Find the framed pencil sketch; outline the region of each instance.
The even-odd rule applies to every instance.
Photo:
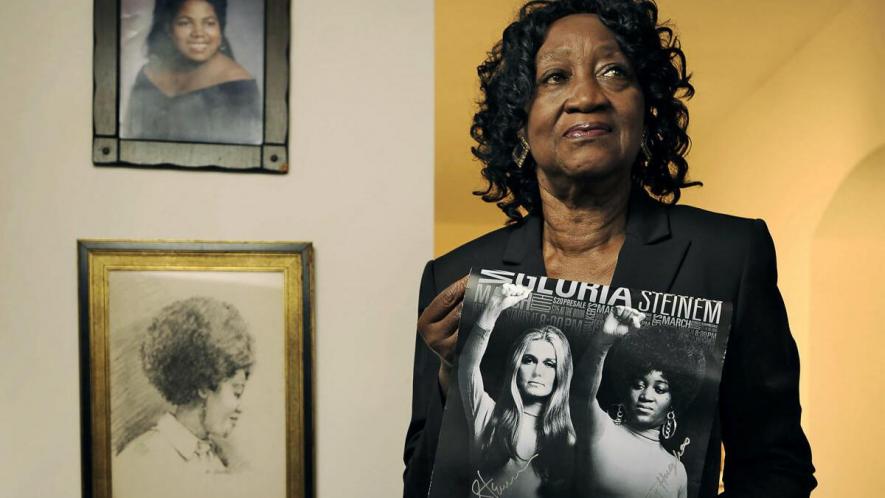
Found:
[[[286,173],[288,169],[288,96],[289,0],[94,0],[94,34],[93,163],[102,166],[166,167]]]
[[[125,241],[78,240],[83,498],[214,497],[313,498],[312,366],[313,350],[312,246],[308,243]]]

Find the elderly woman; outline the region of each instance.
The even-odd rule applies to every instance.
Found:
[[[151,323],[141,347],[142,366],[146,377],[173,409],[158,418],[154,427],[132,440],[114,460],[115,483],[136,487],[147,476],[163,478],[225,473],[227,469],[226,459],[219,453],[216,441],[229,435],[234,428],[241,413],[240,400],[245,388],[253,362],[253,339],[240,313],[231,305],[211,298],[195,297],[174,302],[161,310]],[[137,495],[138,489],[119,490],[122,496]]]
[[[128,111],[124,124],[124,138],[196,142],[261,143],[261,103],[256,81],[248,71],[235,61],[232,49],[226,36],[227,0],[157,0],[154,9],[152,23],[146,42],[148,61],[138,74],[130,95]]]
[[[496,322],[502,312],[528,296],[528,289],[505,283],[496,289],[477,320],[460,356],[458,371],[460,392],[469,426],[474,454],[478,453],[478,471],[473,477],[473,491],[482,487],[500,492],[515,498],[528,498],[559,493],[570,476],[564,475],[559,455],[571,449],[576,438],[570,414],[569,393],[573,371],[571,350],[567,338],[557,327],[549,326],[525,330],[511,346],[499,393],[494,400],[485,390],[480,365]]]
[[[490,185],[481,193],[485,201],[497,202],[509,220],[507,226],[471,242],[427,264],[422,278],[413,386],[413,411],[405,446],[405,496],[426,496],[439,434],[441,416],[457,335],[457,322],[467,273],[471,267],[500,268],[515,272],[705,297],[734,303],[735,311],[720,388],[719,409],[699,482],[699,496],[715,496],[719,476],[720,440],[726,447],[724,478],[728,497],[770,496],[805,497],[815,485],[809,446],[800,425],[797,354],[776,282],[776,264],[771,238],[763,221],[731,217],[676,204],[687,182],[688,112],[681,99],[692,95],[684,56],[671,29],[658,24],[656,4],[647,0],[553,0],[528,2],[479,69],[483,98],[470,131],[478,144],[472,151],[484,165],[482,173]]]

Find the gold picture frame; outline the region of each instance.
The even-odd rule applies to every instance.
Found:
[[[310,498],[314,496],[313,453],[313,269],[312,244],[301,242],[215,242],[78,240],[79,274],[82,458],[83,496],[89,498],[134,498],[140,496],[237,496],[246,495],[274,498]]]

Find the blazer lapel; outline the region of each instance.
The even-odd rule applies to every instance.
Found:
[[[630,201],[624,246],[621,249],[612,281],[612,286],[666,292],[670,290],[690,244],[689,240],[678,238],[671,233],[669,220],[668,207],[653,200],[643,191],[634,191]]]
[[[542,238],[542,219],[537,215],[529,215],[518,225],[510,233],[502,258],[505,269],[528,275],[546,276],[546,271],[543,259]]]

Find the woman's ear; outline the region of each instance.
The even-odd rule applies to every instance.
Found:
[[[208,398],[210,391],[209,389],[202,387],[198,388],[197,392],[200,399],[205,400]]]

